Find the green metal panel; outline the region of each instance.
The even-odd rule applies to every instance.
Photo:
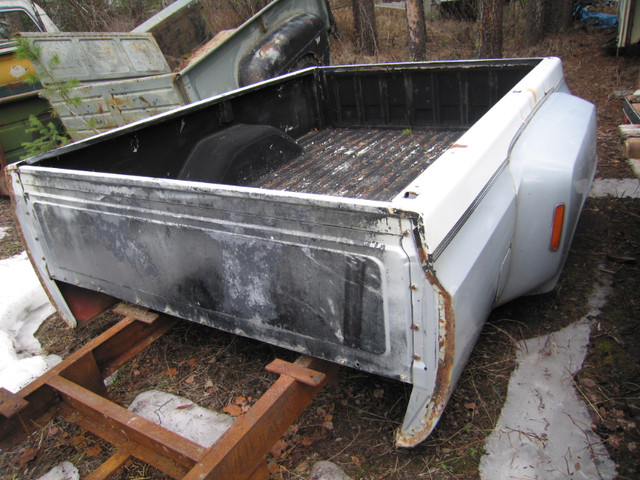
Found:
[[[53,120],[50,104],[46,100],[39,97],[35,93],[32,95],[26,95],[21,97],[16,100],[8,102],[4,102],[0,104],[0,142],[6,158],[7,164],[18,161],[26,153],[21,143],[31,142],[36,138],[35,134],[27,133],[26,130],[29,126],[28,119],[30,115],[36,115],[44,124]]]

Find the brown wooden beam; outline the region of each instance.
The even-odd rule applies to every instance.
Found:
[[[301,414],[338,368],[337,365],[310,357],[301,357],[296,361],[296,365],[326,374],[324,379],[314,387],[302,383],[289,376],[283,375],[269,388],[246,414],[237,418],[235,422],[186,476],[184,480],[222,479],[229,480],[246,480],[265,460],[265,456],[273,445],[286,431],[289,427]]]

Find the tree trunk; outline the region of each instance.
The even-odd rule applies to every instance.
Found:
[[[573,19],[573,0],[545,0],[544,11],[544,32],[555,33],[562,33],[570,27]]]
[[[406,0],[406,8],[409,43],[409,57],[411,61],[417,61],[426,60],[426,30],[424,8],[422,0]],[[432,0],[425,0],[429,2]]]
[[[480,46],[478,54],[479,58],[502,58],[502,17],[503,7],[502,0],[481,0],[480,15],[480,29],[481,33]]]
[[[374,0],[352,0],[352,5],[354,21],[354,26],[358,40],[358,47],[365,55],[375,55],[377,52],[377,32],[375,18],[375,11]]]
[[[528,46],[533,46],[542,40],[544,36],[544,28],[545,10],[549,11],[553,10],[553,8],[549,8],[549,6],[545,9],[545,0],[527,0],[526,9],[526,28],[525,37]]]

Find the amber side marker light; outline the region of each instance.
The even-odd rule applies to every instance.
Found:
[[[556,251],[559,249],[562,236],[563,224],[564,217],[565,211],[565,204],[557,205],[554,211],[551,237],[550,250],[552,251]]]

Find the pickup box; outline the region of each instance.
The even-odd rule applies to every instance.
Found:
[[[557,57],[310,68],[238,90],[84,140],[8,167],[13,203],[32,262],[62,317],[73,326],[117,299],[411,384],[414,388],[395,442],[402,447],[414,446],[426,438],[441,415],[492,307],[518,297],[554,289],[596,168],[596,125],[594,105],[569,94]]]
[[[39,53],[39,60],[33,64],[44,85],[55,85],[68,80],[78,80],[80,84],[61,95],[54,89],[45,90],[43,94],[58,113],[67,130],[75,140],[83,138],[228,91],[311,65],[325,65],[330,64],[329,33],[333,27],[333,18],[326,0],[274,0],[236,29],[222,31],[200,48],[190,37],[205,39],[209,27],[192,28],[195,23],[191,17],[203,18],[198,9],[199,0],[180,0],[129,33],[60,33],[54,34],[27,32],[22,35]]]

